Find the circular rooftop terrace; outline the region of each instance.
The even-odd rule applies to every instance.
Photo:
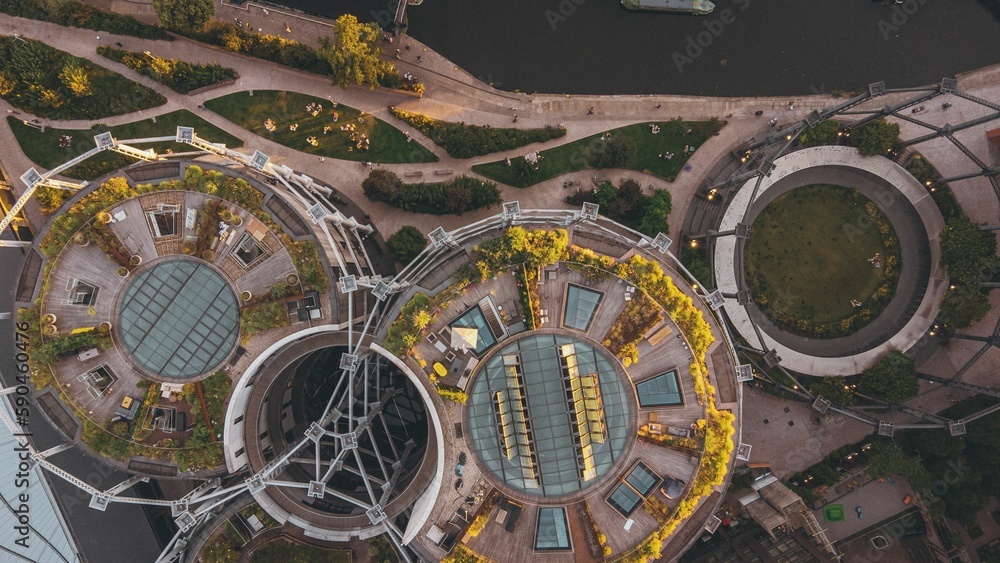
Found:
[[[190,379],[212,371],[227,358],[236,345],[239,333],[239,306],[235,294],[223,277],[207,263],[186,259],[169,259],[156,263],[141,271],[122,293],[119,303],[118,312],[121,341],[130,357],[151,375],[171,379]]]
[[[486,360],[472,386],[468,404],[468,418],[472,444],[486,468],[509,487],[527,494],[548,497],[561,497],[576,493],[601,480],[622,457],[628,442],[629,398],[613,364],[598,347],[575,338],[558,334],[532,333],[505,346]]]

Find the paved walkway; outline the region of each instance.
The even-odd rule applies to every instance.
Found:
[[[682,116],[689,119],[733,115],[719,136],[706,141],[691,158],[692,172],[682,173],[674,183],[633,171],[604,171],[603,176],[614,179],[628,175],[648,187],[667,188],[673,193],[674,209],[669,220],[676,238],[689,201],[715,159],[766,124],[765,119],[752,117],[757,107],[784,118],[800,118],[814,107],[820,107],[831,101],[821,97],[797,103],[795,112],[786,110],[787,99],[704,99],[684,97],[590,97],[528,96],[497,91],[479,83],[444,59],[411,40],[410,59],[399,63],[400,69],[418,74],[428,87],[423,100],[395,92],[354,87],[344,90],[330,86],[329,79],[254,59],[181,38],[171,42],[141,40],[130,37],[101,34],[101,41],[90,31],[19,18],[7,18],[0,22],[0,34],[18,34],[39,40],[110,69],[163,94],[169,100],[165,105],[142,112],[97,120],[41,121],[62,128],[88,129],[95,122],[116,125],[185,108],[246,142],[246,151],[262,150],[276,161],[323,180],[359,203],[370,216],[378,217],[377,227],[386,235],[409,223],[426,232],[440,225],[449,229],[495,213],[496,209],[482,210],[462,217],[413,214],[365,200],[359,186],[369,170],[358,163],[328,159],[323,163],[316,158],[256,136],[200,106],[207,100],[241,90],[283,89],[323,97],[366,111],[406,131],[441,158],[439,163],[380,165],[395,172],[421,171],[430,178],[435,170],[452,169],[455,174],[470,173],[472,165],[558,145],[627,124]],[[515,110],[525,128],[564,123],[568,131],[566,137],[528,147],[466,160],[449,158],[439,147],[389,114],[389,104],[441,118],[470,123],[509,126]],[[242,78],[234,84],[192,96],[179,95],[164,86],[95,54],[97,45],[121,42],[124,48],[199,63],[215,62],[236,69]],[[504,200],[520,200],[524,207],[564,208],[563,176],[526,189],[502,186]],[[18,150],[6,150],[1,161],[13,179],[35,165]],[[17,145],[7,124],[0,126],[0,141],[10,148]],[[33,204],[28,211],[32,221],[45,221]],[[570,177],[589,181],[594,171],[583,171]],[[595,107],[594,115],[586,115],[589,107]],[[421,52],[419,67],[414,59]],[[34,118],[19,112],[17,117]],[[11,110],[3,101],[0,108]]]

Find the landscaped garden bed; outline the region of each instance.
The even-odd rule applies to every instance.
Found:
[[[666,122],[640,123],[597,134],[554,148],[540,151],[538,163],[519,157],[473,166],[474,171],[499,182],[516,187],[527,187],[558,176],[590,168],[619,168],[640,171],[671,181],[681,172],[690,155],[708,138],[718,133],[725,123],[717,120],[702,122],[688,122],[673,120]]]
[[[434,119],[423,115],[409,112],[393,107],[392,112],[394,116],[406,122],[428,137],[438,145],[445,149],[450,156],[457,158],[469,158],[518,148],[532,143],[543,142],[564,136],[567,132],[563,127],[552,127],[537,129],[498,128],[457,123]]]
[[[167,100],[156,92],[106,69],[35,40],[0,36],[0,59],[5,62],[0,72],[0,95],[16,108],[36,116],[57,119],[96,119],[129,113],[162,105]]]
[[[433,162],[438,160],[435,155],[394,127],[370,115],[345,105],[299,93],[268,90],[238,92],[205,102],[206,107],[232,122],[258,135],[288,147],[317,156],[364,162],[395,163]]]
[[[407,211],[431,214],[453,214],[460,215],[465,212],[499,205],[502,201],[499,189],[496,184],[467,176],[460,176],[447,183],[441,182],[414,184],[406,184],[393,172],[380,169],[373,170],[362,184],[363,193],[369,200],[382,202]]]
[[[637,345],[648,331],[664,319],[660,310],[646,294],[638,294],[627,303],[623,311],[605,336],[602,345],[620,359],[625,367],[637,363],[639,358]]]
[[[146,39],[172,41],[173,37],[158,27],[142,23],[131,17],[105,11],[71,0],[62,0],[57,3],[41,2],[37,0],[4,0],[0,5],[0,12],[14,16],[45,21],[61,25],[136,37]]]
[[[97,53],[105,58],[122,64],[139,73],[165,85],[178,93],[185,94],[197,89],[236,79],[238,76],[235,70],[216,64],[195,65],[181,60],[158,57],[147,52],[141,53],[101,46],[97,48]]]
[[[766,207],[754,222],[752,232],[746,244],[744,258],[746,280],[757,304],[766,315],[784,330],[814,338],[833,338],[853,333],[877,318],[893,297],[901,268],[900,245],[891,224],[875,204],[854,190],[838,186],[817,185],[798,188],[780,197]]]
[[[89,130],[61,129],[48,127],[44,132],[17,119],[8,116],[8,122],[24,154],[42,168],[51,169],[82,154],[95,147],[93,136],[109,130],[116,139],[123,140],[175,135],[177,125],[193,127],[199,136],[213,142],[222,143],[231,148],[242,147],[244,142],[186,110],[179,110],[158,116],[155,121],[146,119],[112,127],[97,124]],[[65,170],[62,174],[69,178],[89,181],[133,163],[135,159],[113,151],[103,151],[84,162]],[[190,151],[191,146],[183,144],[166,142],[140,146],[136,148],[150,148],[160,153]],[[52,207],[49,199],[42,193],[39,202],[45,207]],[[63,196],[62,191],[56,189],[52,196]],[[53,203],[61,204],[61,197]]]

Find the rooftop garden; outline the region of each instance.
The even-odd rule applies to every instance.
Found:
[[[106,69],[35,40],[0,36],[0,59],[6,62],[0,73],[0,95],[13,106],[34,116],[58,119],[96,119],[129,113],[162,105],[167,100],[158,93]]]
[[[431,139],[434,143],[443,148],[451,156],[457,158],[470,158],[487,154],[515,149],[529,144],[543,142],[564,136],[567,132],[563,127],[551,127],[536,129],[503,128],[487,126],[468,125],[463,122],[458,123],[434,119],[420,114],[408,112],[398,108],[392,108],[392,114],[399,119],[406,122]]]
[[[708,138],[717,134],[726,123],[715,119],[703,122],[685,122],[679,118],[671,121],[642,123],[622,127],[539,152],[537,162],[518,157],[473,166],[473,171],[503,184],[523,188],[572,172],[588,169],[625,169],[643,172],[671,181],[680,173],[691,154]]]
[[[255,134],[283,145],[313,155],[354,161],[387,163],[413,163],[438,161],[435,155],[394,127],[379,119],[351,107],[324,99],[293,92],[266,90],[238,92],[204,102],[206,107],[230,121]]]
[[[117,245],[121,244],[102,218],[109,219],[105,210],[119,202],[148,192],[174,190],[196,191],[214,196],[199,215],[216,218],[210,224],[226,220],[223,202],[231,202],[256,215],[287,247],[299,272],[275,283],[270,292],[251,301],[242,318],[244,338],[248,339],[258,332],[287,323],[284,301],[295,298],[306,286],[325,290],[326,281],[315,243],[293,242],[262,209],[263,194],[243,180],[190,165],[182,179],[132,187],[122,176],[109,179],[52,220],[47,234],[40,244],[41,253],[48,258],[42,274],[42,289],[34,307],[19,311],[19,328],[29,334],[34,347],[29,366],[32,381],[39,390],[48,385],[58,386],[55,365],[67,355],[88,347],[107,349],[113,346],[105,322],[95,331],[62,333],[45,329],[54,327],[55,317],[45,312],[52,269],[58,265],[64,247],[84,233],[88,242],[96,240],[99,247],[125,270],[137,265]],[[192,413],[190,432],[161,437],[144,420],[151,407],[160,403],[160,385],[143,379],[138,380],[138,390],[128,396],[144,396],[142,407],[134,423],[95,420],[67,392],[61,395],[83,422],[83,440],[95,451],[105,456],[124,460],[134,456],[174,461],[182,471],[216,467],[223,462],[223,448],[217,439],[230,387],[229,375],[221,371],[201,381],[183,386],[183,391],[175,394],[187,399]]]
[[[419,293],[413,296],[390,327],[385,347],[395,354],[408,354],[421,336],[421,331],[432,322],[448,299],[470,283],[479,283],[519,263],[534,269],[562,261],[620,277],[632,283],[661,308],[679,328],[687,341],[694,358],[690,368],[693,379],[693,388],[699,402],[705,409],[704,418],[697,421],[703,446],[701,458],[689,492],[672,511],[667,509],[662,516],[660,528],[631,551],[620,556],[621,561],[639,561],[659,557],[663,543],[676,528],[693,514],[699,503],[714,492],[714,487],[724,483],[734,448],[735,418],[731,412],[718,409],[715,402],[715,391],[710,382],[705,356],[714,339],[711,328],[694,300],[680,289],[658,263],[638,254],[623,262],[568,244],[568,234],[563,230],[530,230],[514,226],[500,236],[482,243],[473,250],[474,262],[460,271],[455,282],[433,298]],[[615,338],[626,344],[633,330],[623,325]],[[456,560],[477,556],[470,551]]]

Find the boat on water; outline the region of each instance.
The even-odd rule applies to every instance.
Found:
[[[706,15],[711,13],[715,7],[714,3],[708,0],[621,0],[621,4],[627,9],[645,11],[656,11],[678,13],[683,13],[697,15]]]

